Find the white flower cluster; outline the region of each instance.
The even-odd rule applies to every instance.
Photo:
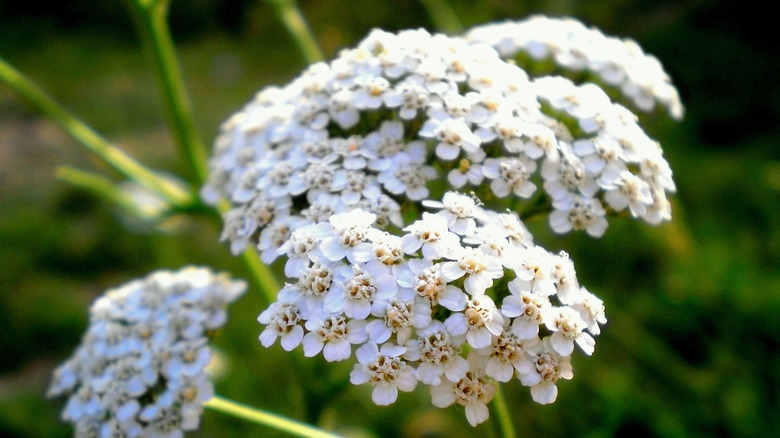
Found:
[[[441,202],[427,201],[422,203],[433,210],[404,228],[400,237],[375,227],[376,215],[361,209],[332,215],[328,221],[297,227],[278,252],[286,256],[285,272],[293,280],[280,291],[278,299],[257,318],[265,327],[259,338],[263,346],[269,347],[279,338],[283,348],[289,351],[301,345],[307,358],[322,353],[327,362],[349,359],[355,344],[357,363],[349,378],[353,384],[371,383],[374,402],[380,406],[395,402],[398,391],[412,391],[418,382],[431,386],[433,405],[444,407],[457,402],[465,406],[468,421],[474,426],[488,419],[487,404],[495,392],[494,381],[507,382],[515,378],[530,388],[534,401],[551,404],[557,396],[556,381],[573,377],[570,358],[576,344],[589,356],[593,351],[600,324],[606,323],[602,302],[578,284],[572,262],[565,253],[554,255],[533,244],[530,235],[515,214],[486,211],[472,197],[449,191]]]
[[[212,355],[208,343],[208,332],[222,326],[226,320],[226,306],[244,292],[246,284],[240,281],[232,281],[225,275],[215,275],[209,269],[189,267],[176,272],[158,271],[145,278],[108,291],[94,302],[90,311],[90,325],[74,355],[56,370],[48,396],[69,395],[63,414],[63,420],[73,423],[76,436],[173,438],[183,436],[183,431],[197,429],[203,409],[202,404],[212,397],[213,387],[204,370]]]
[[[651,55],[647,55],[635,41],[606,36],[597,28],[588,28],[580,22],[573,19],[552,19],[545,16],[534,16],[525,21],[491,24],[474,28],[465,37],[470,40],[488,42],[500,52],[503,57],[513,57],[521,51],[538,60],[551,57],[558,66],[577,71],[586,69],[596,74],[603,82],[620,88],[621,92],[643,111],[652,111],[656,103],[666,108],[672,118],[681,119],[684,111],[679,94],[658,59]]]
[[[607,214],[626,210],[633,216],[654,224],[671,218],[667,194],[676,190],[659,144],[645,134],[632,111],[615,103],[595,84],[578,85],[560,76],[533,78],[494,48],[501,26],[492,33],[485,28],[468,39],[413,30],[392,34],[376,29],[354,49],[345,49],[330,63],[316,63],[285,87],[265,89],[221,127],[210,163],[210,179],[201,192],[206,202],[230,201],[222,236],[236,255],[253,244],[266,264],[285,257],[285,273],[291,280],[258,320],[266,326],[259,339],[267,347],[278,339],[287,351],[302,345],[306,356],[322,354],[328,362],[349,359],[355,346],[357,361],[350,381],[374,385],[374,402],[387,405],[420,382],[431,386],[434,405],[464,404],[471,425],[485,421],[495,381],[521,380],[538,403],[551,403],[557,396],[556,380],[572,378],[570,359],[575,343],[591,355],[599,325],[605,322],[602,302],[577,284],[572,262],[564,254],[554,255],[535,245],[518,215],[506,210],[520,208],[547,209],[551,228],[558,234],[580,229],[597,238],[607,230]]]

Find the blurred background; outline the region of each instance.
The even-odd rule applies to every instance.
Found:
[[[682,124],[651,116],[647,131],[661,141],[678,183],[672,222],[658,227],[614,220],[603,239],[537,234],[535,239],[552,252],[564,248],[573,256],[580,281],[605,301],[608,321],[592,358],[574,353],[575,379],[560,383],[557,403],[538,406],[519,382],[504,385],[519,436],[647,437],[780,436],[780,330],[780,107],[779,54],[775,40],[764,36],[776,23],[757,2],[613,0],[556,1],[450,0],[464,27],[538,13],[574,17],[611,35],[633,38],[662,61],[681,93],[687,112]],[[203,263],[242,278],[244,269],[219,241],[219,221],[208,215],[172,218],[160,227],[130,220],[111,204],[55,178],[55,170],[62,164],[116,176],[6,86],[0,83],[0,413],[0,437],[66,437],[73,431],[58,419],[64,400],[45,400],[51,370],[72,353],[86,327],[88,304],[106,289],[158,269]],[[187,174],[169,134],[150,58],[143,52],[126,3],[102,0],[65,0],[45,5],[23,0],[0,0],[0,54],[98,131],[145,164],[176,174]],[[255,318],[264,307],[260,293],[250,291],[232,308],[229,323],[216,337],[215,346],[225,353],[224,378],[216,380],[218,394],[356,436],[446,437],[499,434],[490,422],[472,430],[460,408],[436,409],[423,387],[388,408],[372,406],[368,389],[347,384],[350,364],[332,365],[316,360],[297,361],[278,346],[266,350],[255,340],[261,329]],[[306,65],[270,5],[260,0],[173,0],[170,20],[202,138],[210,142],[221,123],[265,85],[286,83]],[[361,39],[371,29],[435,28],[420,2],[305,0],[298,3],[328,57]],[[273,431],[207,411],[196,437],[275,436]]]

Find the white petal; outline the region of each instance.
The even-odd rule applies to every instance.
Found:
[[[398,390],[396,386],[392,385],[376,385],[372,393],[372,399],[376,405],[383,406],[389,405],[393,403],[397,400]]]
[[[452,388],[449,383],[443,383],[438,385],[431,388],[432,404],[437,407],[442,408],[447,407],[451,405],[456,401],[456,397]]]
[[[558,391],[557,387],[553,383],[544,382],[531,387],[531,393],[533,400],[540,404],[549,404],[555,401],[557,397]]]
[[[343,341],[330,342],[324,346],[323,353],[324,358],[329,362],[339,361],[344,360],[349,358],[351,354],[351,346],[349,342],[342,340]]]

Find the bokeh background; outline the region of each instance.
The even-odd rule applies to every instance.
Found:
[[[548,250],[566,249],[575,261],[580,281],[605,301],[609,321],[591,358],[574,353],[575,379],[561,384],[557,403],[539,407],[519,383],[504,385],[519,436],[647,437],[780,436],[780,329],[780,94],[776,40],[765,36],[777,23],[758,2],[613,0],[558,1],[454,0],[450,3],[465,26],[538,13],[575,17],[610,34],[632,38],[661,60],[680,91],[688,112],[680,125],[656,116],[650,120],[650,134],[661,141],[678,183],[673,222],[657,227],[615,220],[604,237],[536,235]],[[243,277],[243,268],[218,241],[219,221],[207,214],[172,219],[160,228],[129,220],[111,204],[55,178],[55,170],[64,164],[117,177],[5,85],[0,86],[0,437],[65,437],[73,433],[58,417],[64,401],[44,399],[52,368],[71,354],[86,326],[88,305],[101,291],[157,269],[204,263]],[[65,0],[45,5],[25,0],[0,0],[0,54],[97,130],[143,162],[175,174],[187,174],[169,134],[150,60],[143,52],[126,3],[106,0]],[[251,291],[232,307],[230,321],[214,340],[224,357],[225,376],[215,384],[221,395],[356,436],[418,437],[497,436],[498,430],[489,423],[471,430],[461,408],[436,409],[422,388],[384,409],[372,406],[368,388],[348,385],[349,364],[327,365],[321,360],[300,360],[276,347],[266,350],[255,340],[260,328],[255,319],[264,306],[260,293]],[[259,0],[173,0],[170,19],[201,136],[210,142],[220,123],[265,85],[287,83],[305,63],[268,4]],[[417,26],[435,30],[425,8],[415,1],[301,0],[300,6],[328,57],[361,39],[373,26],[393,31]],[[207,411],[196,437],[276,436],[273,431]]]

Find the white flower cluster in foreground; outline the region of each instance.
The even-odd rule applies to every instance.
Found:
[[[183,431],[193,430],[198,427],[203,408],[202,403],[212,397],[213,387],[204,370],[211,357],[207,334],[223,325],[226,320],[226,306],[244,292],[246,284],[201,268],[188,267],[176,272],[158,271],[141,280],[136,280],[109,291],[95,301],[90,310],[90,325],[74,355],[55,371],[48,396],[69,395],[63,414],[63,420],[73,423],[76,436],[115,437],[147,437],[170,438],[183,436]]]
[[[472,197],[449,191],[440,202],[427,201],[423,204],[433,209],[395,235],[375,227],[376,215],[361,209],[332,215],[328,221],[297,227],[279,251],[288,258],[284,269],[293,280],[281,290],[276,301],[258,317],[266,327],[259,338],[266,348],[279,339],[285,351],[302,345],[304,355],[311,357],[321,353],[328,362],[350,359],[354,344],[358,361],[350,376],[351,383],[373,385],[373,401],[381,406],[395,402],[398,391],[412,391],[418,382],[431,386],[433,404],[442,408],[456,402],[465,406],[468,420],[473,426],[488,419],[487,403],[493,398],[494,382],[507,382],[515,378],[530,388],[534,401],[550,404],[557,397],[556,381],[573,377],[570,358],[576,343],[588,356],[594,351],[594,336],[606,321],[602,302],[578,284],[572,262],[565,253],[554,255],[535,244],[516,214],[485,211]]]
[[[321,354],[329,361],[358,358],[350,381],[374,385],[373,400],[380,405],[395,402],[398,390],[409,391],[419,382],[431,386],[434,405],[464,404],[471,425],[485,421],[496,383],[518,378],[541,404],[556,399],[556,380],[572,378],[570,359],[575,343],[590,355],[604,315],[601,301],[578,285],[571,260],[564,254],[553,255],[535,244],[516,212],[549,212],[549,225],[558,234],[580,229],[597,238],[607,230],[607,215],[621,212],[654,224],[671,218],[667,194],[675,191],[671,170],[658,143],[647,136],[630,110],[616,103],[596,83],[577,84],[561,76],[532,78],[508,57],[521,49],[518,41],[503,50],[506,27],[497,25],[474,29],[468,39],[412,30],[393,34],[375,30],[355,48],[343,50],[333,62],[314,64],[287,86],[266,88],[223,125],[210,164],[210,177],[201,194],[207,202],[230,201],[222,237],[236,255],[253,244],[266,264],[283,257],[289,282],[258,320],[267,327],[259,337],[265,347],[279,340],[286,351],[302,345],[306,356]],[[635,100],[631,60],[620,58],[603,71],[622,69],[623,75],[607,75],[604,82],[618,85]],[[570,53],[589,61],[617,39],[590,35],[586,51],[569,40]],[[543,46],[560,58],[562,43],[556,34],[525,32],[523,47]],[[570,20],[548,20],[570,40],[581,38],[581,25]],[[595,68],[596,64],[560,63],[563,69]],[[676,113],[672,100],[652,95]],[[514,25],[537,27],[537,17]],[[639,110],[653,108],[642,99]]]

